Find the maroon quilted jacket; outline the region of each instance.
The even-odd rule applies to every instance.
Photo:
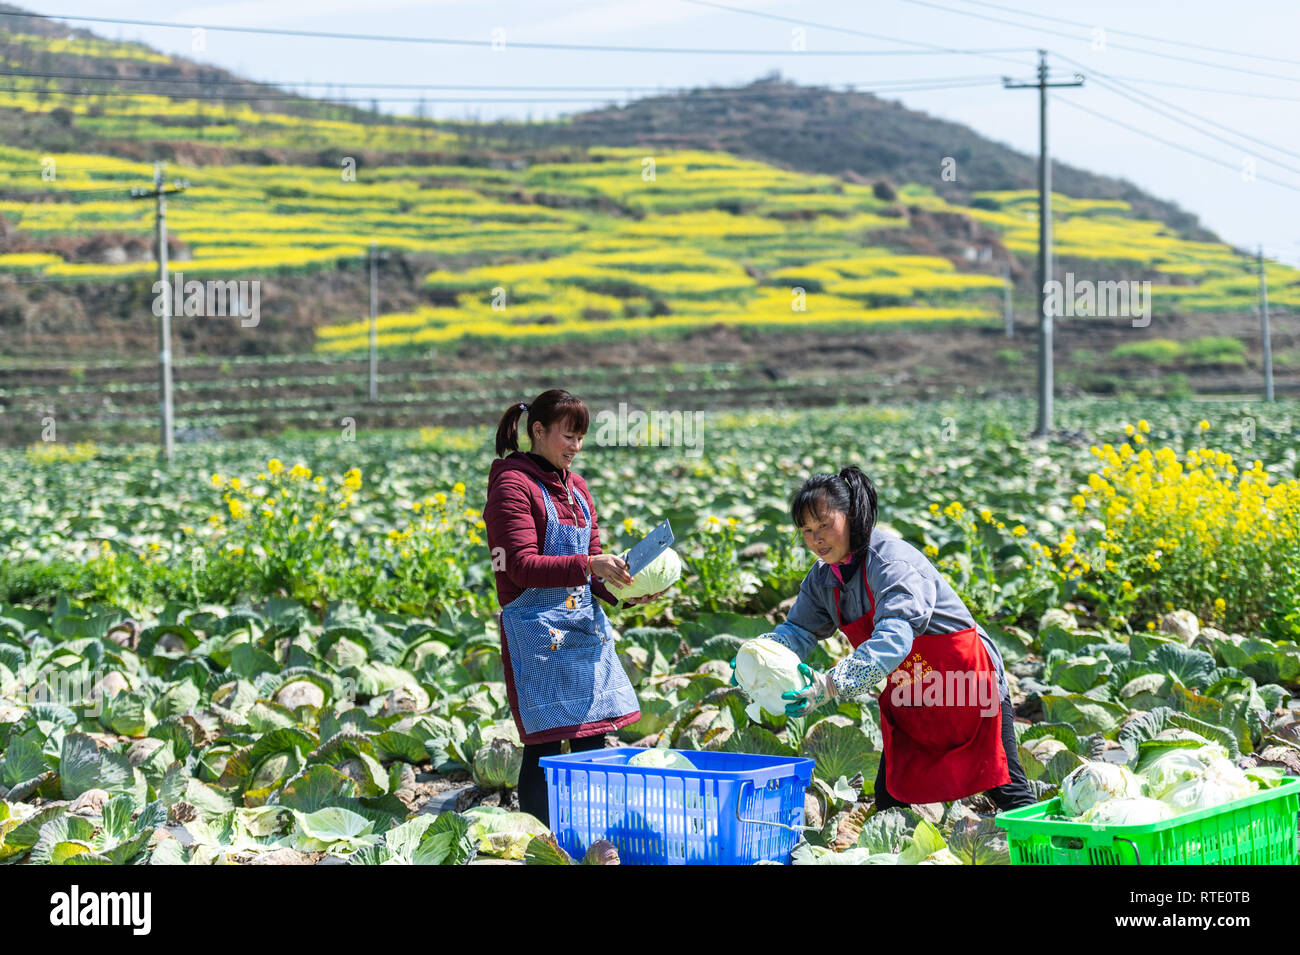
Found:
[[[498,601],[503,607],[529,587],[559,587],[578,586],[586,583],[586,559],[583,555],[543,556],[547,520],[545,504],[536,479],[545,483],[561,523],[580,527],[586,523],[584,514],[572,494],[582,494],[592,516],[589,555],[602,554],[594,503],[583,479],[571,470],[559,473],[545,469],[522,450],[491,462],[487,499],[483,512],[489,551],[493,557],[504,554],[504,570],[495,570]],[[592,576],[592,593],[613,606],[620,603],[600,579]]]
[[[489,476],[487,501],[483,511],[489,549],[493,555],[504,553],[504,570],[495,570],[498,600],[503,607],[529,587],[565,587],[585,584],[587,559],[582,555],[543,556],[547,518],[544,500],[535,478],[543,480],[561,523],[583,527],[586,518],[572,494],[582,494],[593,519],[588,553],[594,556],[601,552],[594,504],[583,479],[571,471],[555,472],[537,463],[525,452],[517,451],[492,463]],[[530,733],[524,731],[509,653],[503,631],[501,635],[502,659],[511,711],[523,744],[536,744],[612,733],[640,719],[639,710],[610,719]],[[599,578],[591,577],[592,593],[616,607],[619,603]],[[501,564],[494,559],[494,568]]]

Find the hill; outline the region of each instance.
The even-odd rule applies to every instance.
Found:
[[[356,358],[369,346],[367,256],[372,242],[381,247],[379,339],[390,380],[366,420],[379,424],[472,419],[519,387],[574,374],[573,349],[579,349],[597,387],[618,389],[602,369],[649,362],[647,399],[705,384],[701,401],[779,400],[779,381],[829,402],[860,392],[863,362],[888,360],[895,370],[878,381],[894,393],[929,394],[933,368],[964,364],[960,385],[980,393],[1031,385],[1022,350],[1001,339],[1004,273],[1010,270],[1022,324],[1033,314],[1032,261],[1036,246],[1031,160],[977,136],[866,95],[800,89],[770,78],[745,89],[725,116],[711,115],[721,98],[697,91],[544,124],[421,123],[291,94],[134,44],[113,43],[36,18],[13,18],[0,50],[14,87],[0,91],[0,322],[9,384],[0,388],[0,440],[22,440],[56,405],[75,426],[110,433],[148,428],[151,372],[125,366],[154,351],[152,205],[130,199],[129,188],[151,182],[153,158],[169,159],[168,176],[190,181],[169,207],[171,266],[190,280],[256,280],[261,311],[255,324],[178,310],[173,334],[180,417],[226,433],[357,417]],[[1061,174],[1080,194],[1055,196],[1057,265],[1082,280],[1150,281],[1154,316],[1146,333],[1126,321],[1081,322],[1076,374],[1062,368],[1062,385],[1096,391],[1141,387],[1225,389],[1256,361],[1255,344],[1239,352],[1214,344],[1225,336],[1249,342],[1256,283],[1249,261],[1177,210],[1117,182],[1073,170]],[[975,190],[942,180],[907,159],[942,142],[970,175],[1004,187]],[[1271,301],[1300,306],[1300,272],[1270,264]],[[815,375],[796,368],[829,342],[854,359]],[[440,408],[439,382],[454,382],[473,398]],[[802,143],[847,128],[834,147],[801,155]],[[1169,340],[1151,352],[1122,351],[1151,337]],[[782,123],[803,123],[801,136],[770,135]],[[1285,335],[1274,342],[1284,365],[1295,352]],[[222,389],[240,366],[239,393]],[[798,168],[827,162],[835,156],[834,172]]]

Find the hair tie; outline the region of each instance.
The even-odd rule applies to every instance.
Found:
[[[519,408],[526,411],[528,407],[526,404],[521,402],[519,405]]]

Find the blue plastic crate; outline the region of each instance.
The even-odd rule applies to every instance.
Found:
[[[697,767],[692,770],[629,766],[627,761],[644,749],[616,748],[540,758],[548,786],[549,825],[559,844],[572,856],[581,857],[592,843],[605,838],[617,847],[622,862],[632,864],[750,864],[763,860],[787,862],[803,822],[805,790],[812,780],[813,759],[706,751],[679,751]]]

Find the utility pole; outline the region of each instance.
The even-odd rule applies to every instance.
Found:
[[[1007,339],[1013,338],[1014,328],[1012,296],[1012,273],[1010,263],[1005,266],[1004,277],[1004,309],[1005,331]]]
[[[174,442],[172,380],[172,359],[170,345],[170,327],[172,296],[169,286],[166,210],[166,195],[182,193],[189,185],[188,181],[175,180],[169,188],[162,182],[166,162],[159,161],[154,163],[154,189],[131,188],[131,198],[156,198],[156,230],[158,271],[162,309],[159,321],[160,402],[161,449],[167,466],[173,462]]]
[[[1052,266],[1051,247],[1051,182],[1047,127],[1048,105],[1048,88],[1083,86],[1084,75],[1076,73],[1072,81],[1048,83],[1047,50],[1039,50],[1038,81],[1031,83],[1017,83],[1003,76],[1004,89],[1035,88],[1039,90],[1040,136],[1040,151],[1038,177],[1039,197],[1039,240],[1038,263],[1039,321],[1039,358],[1038,363],[1039,397],[1038,420],[1034,434],[1038,437],[1050,437],[1053,417],[1053,371],[1052,344],[1053,322],[1048,307],[1047,284],[1051,279]]]
[[[1274,403],[1274,391],[1270,325],[1268,308],[1267,285],[1262,244],[1258,253],[1258,265],[1260,288],[1260,309],[1262,328],[1263,350],[1263,358],[1265,374],[1265,400],[1269,403]]]
[[[377,327],[378,294],[377,281],[377,243],[371,242],[369,268],[370,280],[370,360],[369,397],[372,402],[378,401],[378,376]]]

